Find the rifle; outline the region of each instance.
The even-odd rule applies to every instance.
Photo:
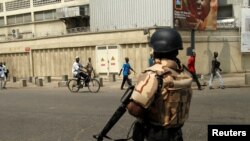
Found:
[[[103,141],[104,136],[106,138],[110,138],[107,135],[107,134],[117,122],[123,115],[126,111],[126,108],[130,101],[130,98],[134,89],[134,86],[130,86],[126,91],[121,98],[121,105],[120,105],[112,116],[106,124],[99,134],[95,135],[92,136],[96,139],[98,140],[96,141]]]

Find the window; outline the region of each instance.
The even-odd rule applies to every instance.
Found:
[[[27,23],[31,22],[31,13],[25,13],[27,14],[23,14],[10,16],[7,17],[7,24],[9,25],[18,24]]]
[[[53,4],[57,3],[61,3],[61,0],[33,0],[33,6],[35,7],[40,6]]]
[[[35,22],[36,21],[43,21],[44,18],[43,13],[44,12],[36,12],[34,15]]]
[[[21,9],[30,8],[30,0],[16,0],[14,1],[6,2],[6,11],[11,11]]]
[[[35,15],[35,21],[40,21],[51,20],[56,19],[56,10],[47,10],[49,11],[45,11],[35,12],[34,17]]]
[[[45,11],[44,14],[44,18],[45,20],[54,19],[54,13],[56,12],[52,11]]]
[[[218,19],[232,18],[233,16],[233,6],[231,5],[227,5],[223,6],[219,6],[218,11],[218,16],[217,14]]]
[[[7,23],[8,25],[12,25],[16,23],[16,17],[14,16],[11,16],[7,17]]]
[[[31,21],[31,14],[24,14],[23,17],[24,23],[32,22]]]
[[[230,5],[226,5],[220,6],[218,8],[217,18],[218,16],[217,21],[217,28],[237,28],[237,23],[236,19],[233,14],[233,6],[231,3]]]
[[[24,19],[23,21],[23,15],[17,15],[16,18],[16,23],[23,23]]]
[[[0,3],[0,12],[3,12],[3,3]]]
[[[0,17],[0,26],[4,26],[4,17]]]

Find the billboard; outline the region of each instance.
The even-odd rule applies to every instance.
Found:
[[[241,33],[241,52],[247,53],[248,52],[249,54],[250,50],[250,39],[249,41],[250,37],[250,8],[242,8],[241,13],[242,11],[241,16],[242,14],[241,19],[242,17],[241,22],[241,28],[242,26]]]
[[[173,19],[174,24],[174,28],[181,29],[187,29],[206,30],[216,30],[217,26],[217,18],[218,4],[218,0],[175,0],[173,1],[174,7],[173,5],[174,13],[174,21]]]

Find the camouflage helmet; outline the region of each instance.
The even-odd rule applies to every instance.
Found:
[[[154,52],[159,53],[166,53],[171,52],[177,50],[181,50],[183,49],[183,45],[181,36],[176,30],[172,29],[168,28],[170,29],[160,29],[155,31],[150,40],[151,47],[153,48]]]

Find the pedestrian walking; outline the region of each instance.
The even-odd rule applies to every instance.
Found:
[[[202,88],[197,76],[195,67],[196,55],[195,51],[193,51],[191,56],[189,57],[188,62],[188,69],[189,71],[192,75],[193,80],[196,82],[199,90],[202,90]]]
[[[4,89],[6,89],[6,80],[5,71],[5,67],[4,67],[2,62],[0,62],[0,77],[1,81],[0,79],[1,83],[1,87]]]
[[[182,40],[180,34],[176,30],[170,29],[158,29],[152,36],[150,42],[154,50],[155,64],[151,67],[147,68],[145,71],[140,74],[136,85],[131,97],[131,101],[128,105],[127,108],[130,114],[138,118],[134,126],[133,135],[133,141],[183,141],[182,132],[181,128],[184,124],[188,116],[192,93],[191,84],[193,79],[181,68],[180,62],[177,56],[179,50],[183,49]]]
[[[4,66],[6,81],[8,78],[9,70],[8,69],[5,62],[3,62],[3,68]]]
[[[214,52],[214,57],[212,61],[212,65],[210,78],[209,83],[209,89],[213,89],[212,84],[212,82],[216,76],[218,78],[220,82],[220,86],[218,86],[222,89],[226,88],[224,86],[224,82],[221,75],[220,76],[220,72],[223,70],[220,68],[220,63],[217,59],[218,55],[218,52]]]
[[[92,74],[93,72],[93,77],[95,77],[95,75],[93,67],[90,56],[88,59],[88,62],[86,66],[87,70],[87,72],[90,78],[92,78]]]
[[[126,81],[130,87],[132,84],[131,80],[129,78],[130,73],[131,75],[131,71],[129,70],[132,70],[135,74],[135,72],[131,66],[130,66],[129,62],[129,58],[127,56],[125,59],[125,62],[122,67],[119,73],[119,77],[120,76],[122,71],[123,73],[123,78],[121,86],[121,90],[125,89],[123,88],[125,83]]]

